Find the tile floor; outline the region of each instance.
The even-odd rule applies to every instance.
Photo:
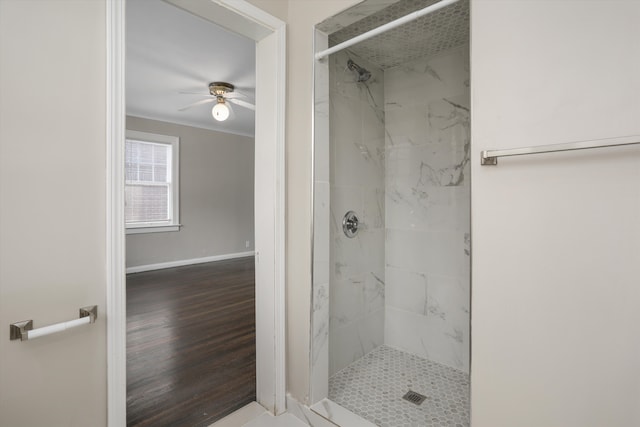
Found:
[[[454,369],[387,346],[380,346],[330,378],[329,391],[329,398],[333,401],[381,427],[469,427],[469,378],[467,374]],[[418,406],[401,398],[409,389],[426,396],[426,400]]]
[[[308,425],[291,414],[287,413],[282,414],[276,417],[270,414],[261,406],[257,402],[252,402],[208,427],[304,427]]]

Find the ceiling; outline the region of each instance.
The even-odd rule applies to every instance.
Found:
[[[253,136],[255,131],[255,112],[237,105],[232,105],[232,116],[224,122],[215,121],[210,114],[213,103],[195,106],[185,111],[177,110],[207,97],[209,82],[222,81],[235,85],[238,91],[248,96],[239,99],[255,104],[255,41],[228,31],[210,22],[160,0],[128,0],[126,12],[126,105],[127,115],[169,122],[242,135]],[[186,94],[180,92],[195,92],[198,94]]]
[[[463,0],[350,47],[349,50],[384,69],[391,68],[421,58],[434,56],[440,53],[469,43],[469,0]],[[322,23],[319,29],[336,30],[329,35],[330,45],[335,45],[358,35],[433,4],[439,0],[368,0],[355,7]],[[367,9],[367,3],[371,3]]]

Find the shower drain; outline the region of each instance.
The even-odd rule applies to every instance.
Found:
[[[409,390],[402,398],[406,400],[417,405],[420,405],[426,398],[427,397],[416,392]]]

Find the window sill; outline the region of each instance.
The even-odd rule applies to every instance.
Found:
[[[180,230],[181,224],[176,224],[172,225],[156,225],[134,226],[130,226],[126,228],[126,234],[142,234],[146,233],[167,232],[172,232]]]

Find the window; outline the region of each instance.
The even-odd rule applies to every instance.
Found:
[[[179,163],[179,138],[175,137],[127,130],[125,145],[125,217],[127,234],[170,231],[179,231],[178,167]]]

